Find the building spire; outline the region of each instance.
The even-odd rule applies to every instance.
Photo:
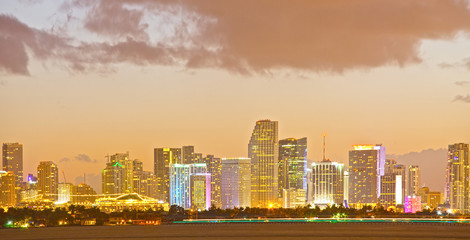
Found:
[[[326,140],[326,135],[324,132],[323,137],[323,161],[327,161],[326,158],[325,154],[326,148],[326,142],[325,144]]]

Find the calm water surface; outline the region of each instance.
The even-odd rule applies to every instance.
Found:
[[[177,224],[154,226],[90,226],[13,229],[0,229],[0,239],[125,239],[250,239],[365,239],[470,239],[470,224],[437,224],[423,223],[419,224],[401,223],[220,223],[216,224]]]

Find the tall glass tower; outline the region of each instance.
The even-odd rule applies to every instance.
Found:
[[[448,146],[448,158],[446,180],[445,198],[447,203],[449,203],[451,208],[463,213],[469,212],[470,204],[470,184],[470,174],[469,151],[469,144],[459,143]]]
[[[265,120],[257,121],[248,145],[248,154],[251,161],[251,207],[275,207],[279,206],[278,195],[278,125],[278,121]]]
[[[58,186],[59,178],[57,165],[50,161],[41,161],[37,168],[38,180],[38,194],[43,196],[44,199],[49,199],[53,201],[57,201],[58,197]]]
[[[154,148],[154,172],[157,179],[157,199],[161,200],[167,203],[171,202],[170,201],[170,164],[182,164],[182,159],[181,148]]]
[[[15,176],[15,180],[16,186],[20,186],[20,185],[23,181],[23,145],[18,143],[3,143],[2,151],[3,153],[3,160],[2,162],[3,166],[3,170],[8,172],[9,171],[13,172]]]
[[[353,150],[349,151],[349,195],[348,199],[351,205],[359,208],[365,205],[375,206],[376,205],[381,194],[381,177],[384,176],[385,160],[385,147],[380,145],[355,145]]]
[[[278,166],[279,168],[278,179],[279,197],[282,197],[282,193],[283,189],[302,189],[307,190],[307,138],[296,139],[294,138],[288,138],[279,141],[279,162]]]

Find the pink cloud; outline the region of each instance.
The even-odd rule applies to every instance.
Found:
[[[62,9],[81,7],[88,11],[87,18],[83,20],[83,26],[92,33],[106,37],[101,43],[87,42],[71,44],[74,40],[74,35],[65,39],[41,30],[30,28],[13,17],[0,14],[0,52],[0,69],[13,74],[28,74],[27,66],[29,57],[26,48],[31,49],[35,57],[41,59],[58,58],[71,70],[85,72],[99,65],[105,66],[112,63],[126,62],[138,65],[183,65],[189,68],[218,68],[241,73],[263,73],[278,68],[288,68],[312,71],[324,71],[339,72],[356,68],[372,68],[391,64],[401,66],[421,62],[418,51],[422,39],[452,39],[458,31],[470,31],[470,11],[467,1],[417,0],[385,0],[381,1],[369,0],[360,1],[342,0],[316,1],[277,1],[263,0],[243,2],[237,0],[215,1],[204,0],[194,1],[106,0],[96,1],[76,1],[64,5]],[[149,40],[149,23],[144,15],[161,14],[165,11],[175,13],[176,9],[184,9],[183,22],[169,39],[156,43]],[[195,24],[197,31],[189,31],[189,23]],[[173,24],[170,20],[161,24]]]

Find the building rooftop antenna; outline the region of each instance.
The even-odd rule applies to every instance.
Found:
[[[326,153],[326,135],[324,132],[323,137],[323,161],[327,161],[326,158],[325,151]]]

